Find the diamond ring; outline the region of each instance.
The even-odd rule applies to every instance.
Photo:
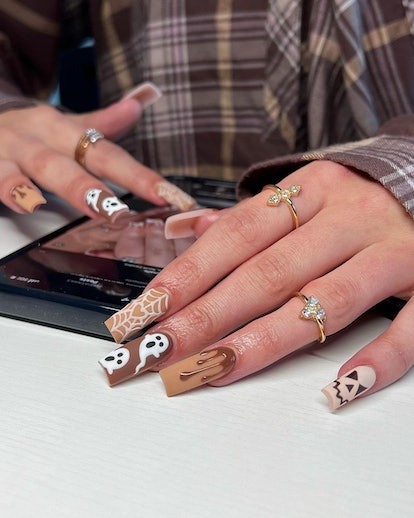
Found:
[[[295,230],[299,225],[299,223],[296,209],[290,197],[296,196],[300,193],[301,189],[301,185],[293,185],[286,189],[281,189],[278,185],[269,184],[264,186],[262,190],[269,189],[275,192],[268,198],[267,203],[268,206],[276,206],[283,202],[287,205],[291,214]]]
[[[307,297],[300,292],[296,292],[295,296],[299,297],[305,304],[299,315],[300,318],[313,321],[317,324],[319,331],[319,342],[322,343],[326,340],[326,336],[324,328],[324,323],[326,320],[326,313],[324,309],[321,305],[316,297],[314,296]]]
[[[104,135],[100,132],[94,128],[87,128],[84,132],[77,144],[75,151],[75,159],[80,165],[85,166],[85,155],[87,147],[91,144],[95,144],[99,139],[103,139]]]

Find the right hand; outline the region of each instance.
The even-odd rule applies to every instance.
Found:
[[[92,218],[99,216],[92,206],[87,204],[85,198],[86,193],[96,189],[113,195],[111,189],[100,179],[107,180],[157,205],[176,204],[180,208],[187,208],[186,203],[191,206],[191,199],[152,170],[139,163],[123,149],[111,141],[115,141],[135,126],[141,115],[142,107],[139,101],[133,98],[128,98],[113,104],[109,107],[85,114],[65,114],[48,105],[11,110],[0,114],[0,200],[11,209],[19,213],[33,212],[38,206],[46,202],[41,193],[40,189],[54,193],[68,202],[84,214]],[[80,138],[87,128],[95,128],[104,134],[106,138],[89,145],[85,153],[85,168],[76,162],[74,157],[75,149]],[[179,206],[182,201],[184,207]]]

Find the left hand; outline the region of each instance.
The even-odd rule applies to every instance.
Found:
[[[409,301],[387,329],[340,368],[339,375],[349,374],[324,390],[334,409],[357,396],[378,390],[400,378],[414,364],[414,346],[412,335],[414,316],[414,223],[396,199],[378,183],[337,163],[318,161],[304,166],[279,183],[281,190],[298,183],[301,187],[301,193],[292,199],[297,210],[300,226],[293,231],[292,216],[285,202],[273,207],[266,204],[273,191],[266,190],[226,211],[216,220],[190,248],[163,270],[147,287],[139,302],[151,300],[162,305],[145,309],[145,319],[136,318],[129,305],[108,320],[107,324],[116,339],[121,341],[151,321],[159,321],[149,332],[165,334],[172,342],[168,359],[162,358],[161,373],[169,396],[205,383],[223,385],[236,381],[269,365],[322,336],[316,322],[298,317],[305,304],[294,292],[301,292],[307,297],[315,296],[326,311],[323,331],[329,336],[343,329],[371,307],[392,295]],[[348,389],[353,379],[354,389]]]

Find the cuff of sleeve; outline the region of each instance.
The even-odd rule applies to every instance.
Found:
[[[237,188],[238,197],[243,198],[259,192],[266,183],[277,183],[287,175],[310,162],[318,160],[330,160],[355,169],[368,175],[378,181],[394,195],[414,220],[414,135],[407,134],[378,134],[371,138],[355,142],[331,146],[313,151],[285,156],[257,164],[248,169],[239,182]],[[414,121],[413,116],[410,121]]]

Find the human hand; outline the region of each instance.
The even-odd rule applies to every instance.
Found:
[[[388,191],[379,184],[341,165],[326,161],[316,161],[305,166],[280,182],[280,188],[287,189],[292,185],[301,185],[301,193],[293,199],[299,219],[299,227],[292,231],[294,221],[286,203],[267,207],[267,201],[274,193],[267,189],[230,209],[220,216],[187,251],[165,268],[150,284],[141,296],[106,321],[116,341],[120,342],[154,321],[159,322],[150,329],[151,336],[162,335],[163,351],[158,346],[158,357],[149,360],[147,366],[159,368],[168,393],[172,395],[206,383],[218,386],[233,382],[260,370],[312,342],[340,331],[371,307],[391,295],[409,300],[387,330],[362,349],[341,367],[338,380],[324,389],[333,410],[358,396],[376,391],[399,379],[413,365],[412,324],[414,317],[414,223]],[[300,318],[304,303],[296,292],[316,297],[326,312],[326,320],[321,313],[319,322]],[[127,363],[121,363],[110,379],[117,383],[135,374]],[[145,340],[141,337],[126,344],[131,359]]]
[[[150,169],[137,162],[129,154],[114,143],[118,139],[136,124],[144,108],[156,100],[158,93],[155,87],[146,83],[130,95],[107,108],[84,114],[67,114],[47,105],[8,111],[0,114],[0,200],[10,208],[19,213],[32,212],[46,201],[39,188],[55,193],[83,213],[92,218],[103,215],[113,222],[120,213],[128,211],[128,207],[115,197],[113,191],[98,178],[109,181],[157,205],[174,204],[185,211],[195,203],[192,198]],[[80,148],[78,142],[86,130],[96,128],[107,138],[99,138],[95,143],[85,140],[87,149]],[[75,149],[80,149],[80,161],[75,161]]]

